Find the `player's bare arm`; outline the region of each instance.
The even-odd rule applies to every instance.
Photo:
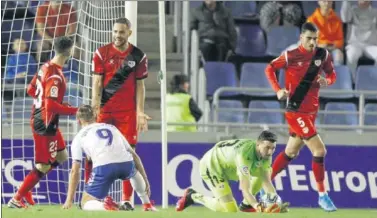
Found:
[[[93,74],[92,91],[92,106],[96,113],[97,116],[99,113],[100,105],[102,96],[103,84],[103,76],[98,74]]]
[[[80,167],[81,163],[78,161],[73,161],[69,179],[69,184],[67,196],[66,200],[63,206],[63,209],[67,209],[71,208],[74,197],[80,177]]]
[[[265,172],[264,170],[263,177],[263,189],[267,192],[265,193],[269,193],[276,194],[276,190],[273,185],[271,179],[271,172],[270,170],[266,170]]]
[[[147,121],[151,119],[149,116],[144,113],[145,93],[145,87],[144,80],[137,80],[136,94],[137,96],[137,117],[138,115],[137,122],[137,130],[140,132],[146,131],[148,130],[148,126]]]
[[[239,178],[241,193],[242,191],[243,196],[249,204],[250,205],[255,208],[258,208],[259,210],[260,206],[258,202],[255,197],[250,192],[250,185],[251,187],[250,180],[251,182],[250,176],[246,175],[240,175]],[[260,212],[262,211],[257,211]]]
[[[149,197],[151,192],[150,189],[149,181],[148,179],[143,165],[140,158],[136,152],[131,148],[127,150],[132,154],[135,164],[135,166],[136,168],[143,178],[145,182],[146,186],[146,191]]]

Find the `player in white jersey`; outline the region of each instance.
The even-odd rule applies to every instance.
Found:
[[[88,105],[82,105],[77,112],[77,118],[82,127],[73,140],[71,147],[72,158],[73,162],[69,180],[69,187],[66,201],[62,208],[67,209],[71,207],[75,194],[76,189],[79,182],[81,161],[83,158],[83,152],[93,161],[93,170],[88,183],[85,188],[81,201],[81,206],[83,210],[122,210],[123,208],[113,201],[110,197],[106,197],[111,185],[115,180],[119,179],[123,180],[130,179],[131,183],[141,200],[145,211],[156,211],[156,209],[150,202],[150,186],[142,163],[139,157],[131,147],[125,138],[115,126],[102,123],[95,123],[96,116],[93,109]]]

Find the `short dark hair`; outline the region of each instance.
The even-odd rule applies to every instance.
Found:
[[[262,131],[260,135],[258,137],[258,141],[268,141],[274,143],[277,141],[277,135],[274,133],[270,131],[266,130]]]
[[[61,36],[63,37],[56,38],[54,41],[54,48],[55,52],[59,54],[63,54],[69,52],[70,52],[70,50],[73,46],[74,42],[72,38],[67,36]],[[68,56],[70,55],[68,54],[67,54]]]
[[[86,122],[91,122],[96,120],[96,115],[93,109],[90,105],[81,105],[78,109],[76,116],[78,120],[82,120]]]
[[[127,28],[131,28],[131,24],[130,20],[124,17],[122,17],[117,19],[116,19],[115,23],[124,24],[125,24],[129,27]]]
[[[301,28],[301,33],[303,33],[307,31],[313,32],[317,32],[318,30],[318,29],[315,24],[314,24],[310,22],[307,22],[303,24]]]

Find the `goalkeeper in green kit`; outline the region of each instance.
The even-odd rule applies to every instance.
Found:
[[[288,203],[283,203],[277,193],[270,179],[271,171],[271,163],[272,155],[276,147],[277,136],[273,133],[269,131],[263,131],[259,136],[257,141],[247,139],[243,139],[220,141],[204,155],[200,162],[200,173],[202,178],[213,193],[214,197],[205,196],[190,188],[185,191],[184,196],[179,199],[176,206],[176,211],[181,211],[195,203],[201,204],[214,211],[223,212],[236,212],[240,210],[244,212],[255,212],[278,213],[287,211]],[[228,182],[229,180],[238,181],[244,198],[238,210],[237,205]],[[263,202],[258,202],[254,195],[259,192],[262,187],[266,193]]]

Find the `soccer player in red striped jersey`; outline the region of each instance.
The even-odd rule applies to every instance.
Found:
[[[147,130],[147,120],[151,118],[144,113],[145,90],[144,79],[148,76],[147,65],[147,57],[140,49],[128,42],[128,37],[132,34],[130,21],[126,18],[120,18],[115,21],[113,28],[113,42],[97,49],[94,54],[92,65],[93,69],[92,98],[92,106],[98,113],[97,122],[112,124],[118,128],[134,149],[137,142],[138,131],[142,131]],[[122,203],[126,209],[133,210],[130,200],[133,190],[129,180],[123,181],[123,190]],[[85,180],[88,181],[91,170],[91,163],[87,160],[85,170]]]
[[[305,23],[302,27],[300,38],[301,44],[298,48],[285,52],[279,57],[271,62],[267,67],[265,72],[268,79],[279,100],[287,99],[287,109],[285,116],[287,122],[289,126],[290,137],[287,143],[285,151],[281,152],[274,161],[273,166],[272,179],[289,164],[289,162],[297,156],[305,143],[312,153],[313,157],[312,162],[312,168],[317,185],[317,189],[319,193],[319,204],[325,211],[335,211],[336,208],[328,195],[324,184],[325,174],[325,165],[324,160],[326,153],[326,149],[322,140],[316,131],[315,122],[319,106],[319,89],[335,83],[336,75],[331,58],[331,54],[325,49],[317,47],[318,30],[314,24],[310,23]],[[280,87],[275,74],[280,69],[285,69],[285,88]],[[323,71],[326,76],[321,76]]]
[[[71,38],[63,36],[55,40],[54,45],[54,49],[56,54],[53,59],[45,63],[35,75],[32,80],[27,89],[28,95],[34,98],[34,102],[31,119],[31,125],[35,146],[35,167],[25,178],[21,186],[15,195],[8,203],[8,207],[15,208],[23,208],[28,207],[23,203],[24,198],[30,205],[34,204],[31,194],[31,190],[40,180],[44,176],[51,170],[68,159],[68,155],[63,137],[59,129],[59,115],[75,115],[77,108],[68,106],[62,103],[66,89],[66,82],[61,68],[71,55],[71,51],[74,43]]]

